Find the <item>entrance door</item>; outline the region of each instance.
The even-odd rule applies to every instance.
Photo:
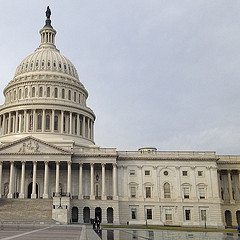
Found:
[[[226,226],[232,226],[232,219],[231,212],[228,210],[226,210],[225,213],[225,218]]]
[[[99,219],[101,223],[102,215],[101,208],[100,207],[96,207],[98,208],[95,208],[95,219],[99,218]]]
[[[108,208],[107,209],[107,222],[109,223],[113,223],[113,209],[114,208],[110,207]]]
[[[89,223],[90,219],[90,208],[88,207],[84,207],[83,212],[83,217],[84,223]]]
[[[31,182],[28,186],[28,198],[31,198],[32,191],[32,187],[33,183]],[[36,198],[38,198],[38,185],[36,182]]]
[[[72,221],[73,223],[76,222],[74,223],[78,222],[78,208],[77,207],[73,207],[72,210]]]

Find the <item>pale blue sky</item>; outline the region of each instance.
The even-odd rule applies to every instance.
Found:
[[[115,147],[119,150],[136,150],[140,147],[147,146],[153,146],[160,150],[213,150],[220,154],[240,154],[240,7],[240,1],[226,0],[200,0],[196,1],[190,0],[129,0],[125,1],[89,0],[63,0],[59,1],[15,0],[7,1],[0,0],[1,7],[0,24],[0,35],[1,39],[0,52],[1,91],[13,77],[16,68],[23,58],[30,54],[39,46],[40,40],[39,30],[44,26],[46,8],[49,4],[52,11],[52,25],[57,31],[56,44],[61,53],[69,58],[78,70],[80,80],[89,92],[88,105],[95,113],[97,117],[95,124],[95,143],[102,147]],[[1,93],[0,102],[4,101]]]

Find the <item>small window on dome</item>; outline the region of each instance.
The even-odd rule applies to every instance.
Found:
[[[26,69],[28,66],[28,62],[26,65]]]
[[[31,63],[30,67],[32,68],[33,67],[33,63]]]
[[[71,100],[71,90],[69,90],[68,93],[68,100]]]
[[[58,98],[58,88],[55,88],[54,91],[54,97],[57,98]]]
[[[65,89],[62,89],[62,99],[65,99]]]
[[[50,67],[50,62],[49,60],[47,66]]]
[[[35,97],[35,87],[32,87],[32,97]]]
[[[74,92],[74,102],[76,102],[76,92]]]
[[[43,95],[43,87],[40,87],[39,90],[39,97],[42,97]]]
[[[61,63],[59,63],[59,68],[61,68]]]
[[[50,97],[50,87],[47,87],[47,97]]]
[[[19,89],[19,99],[23,98],[22,97],[22,91],[23,90]]]
[[[53,66],[56,67],[56,62],[54,60]]]
[[[71,70],[70,65],[68,65],[69,71],[70,73]]]
[[[44,61],[42,61],[42,67],[44,67]]]
[[[38,67],[38,60],[36,63],[36,67]]]
[[[64,66],[65,71],[67,69],[65,63]]]
[[[23,70],[23,64],[21,69]]]

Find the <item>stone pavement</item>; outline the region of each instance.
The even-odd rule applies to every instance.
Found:
[[[5,225],[0,225],[0,240],[8,240],[12,239],[21,240],[49,240],[47,239],[56,240],[100,240],[96,233],[91,229],[91,226],[85,225],[53,225],[47,226],[35,225],[27,224],[29,225],[19,224]]]

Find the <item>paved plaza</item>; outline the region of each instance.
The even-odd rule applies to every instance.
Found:
[[[80,225],[60,225],[58,226],[54,225],[50,226],[32,225],[10,224],[6,225],[2,224],[0,227],[0,240],[8,240],[12,239],[21,240],[49,240],[85,240],[87,239],[92,240],[96,240],[100,239],[93,230],[92,230],[90,226]]]

